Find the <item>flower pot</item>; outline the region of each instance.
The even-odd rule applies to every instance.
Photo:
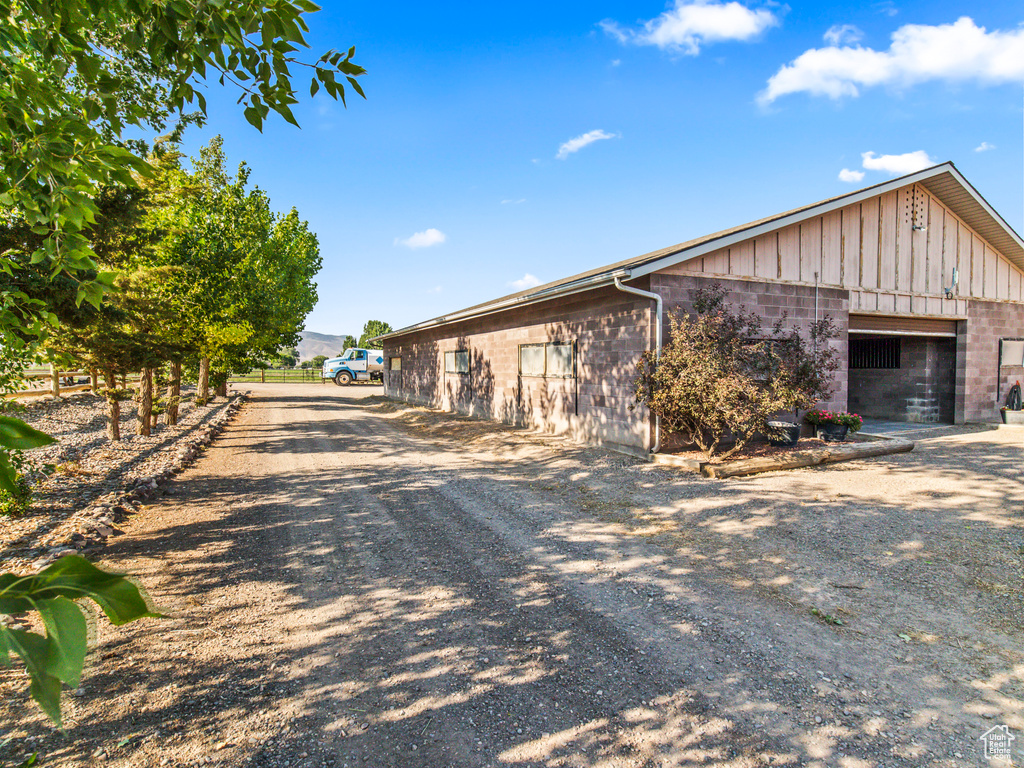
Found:
[[[768,421],[766,427],[765,435],[770,445],[780,447],[792,447],[796,445],[800,435],[801,427],[790,422],[778,421]]]
[[[826,442],[841,442],[845,440],[848,430],[847,425],[829,424],[818,424],[816,427],[816,436]]]
[[[1005,424],[1024,424],[1024,410],[1016,411],[1018,410],[1001,410],[1002,422]]]

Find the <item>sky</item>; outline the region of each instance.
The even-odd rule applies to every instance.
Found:
[[[347,108],[301,85],[302,103],[294,110],[302,130],[272,118],[260,133],[245,122],[235,94],[218,86],[208,87],[209,122],[185,135],[184,151],[190,155],[219,133],[231,164],[245,161],[279,212],[295,207],[319,238],[323,267],[317,278],[319,302],[306,321],[307,331],[358,336],[366,321],[379,318],[398,328],[523,289],[887,180],[939,162],[951,161],[1016,231],[1024,231],[1024,9],[1019,2],[818,2],[623,1],[483,3],[352,3],[321,0],[325,9],[308,17],[311,60],[325,50],[355,48],[367,99],[349,93]]]

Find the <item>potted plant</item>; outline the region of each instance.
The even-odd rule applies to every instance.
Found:
[[[770,445],[777,447],[793,447],[797,445],[799,438],[801,429],[799,425],[788,421],[778,421],[774,420],[766,422],[765,435]]]
[[[827,442],[839,442],[845,440],[847,433],[854,433],[862,427],[863,419],[858,415],[847,412],[816,410],[808,411],[804,418],[815,427],[815,433],[817,437]]]
[[[1024,410],[1014,410],[1005,406],[1000,409],[1002,421],[1005,424],[1024,424]]]

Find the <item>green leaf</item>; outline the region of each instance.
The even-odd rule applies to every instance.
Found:
[[[44,592],[52,592],[56,595],[75,598],[88,597],[98,604],[113,624],[121,625],[142,617],[162,617],[162,614],[150,610],[144,592],[135,584],[122,575],[103,571],[81,556],[72,555],[60,559],[36,575]]]
[[[6,452],[0,451],[0,488],[12,496],[16,496],[18,492],[17,481],[17,472],[8,460]]]
[[[23,660],[31,680],[30,693],[50,719],[61,728],[60,703],[61,683],[59,679],[49,674],[46,667],[49,656],[49,644],[48,639],[34,633],[0,627],[0,631],[6,634],[8,644]]]
[[[75,687],[79,684],[87,650],[88,634],[86,620],[81,607],[71,600],[62,597],[37,602],[37,609],[44,622],[50,646],[50,655],[46,666],[47,672],[70,686]]]
[[[0,448],[22,450],[35,448],[54,443],[54,438],[34,429],[18,419],[10,417],[0,416]]]

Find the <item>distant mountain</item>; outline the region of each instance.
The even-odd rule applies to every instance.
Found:
[[[301,339],[297,346],[300,361],[307,361],[318,355],[324,355],[328,357],[336,357],[344,351],[343,342],[346,336],[322,334],[304,330],[300,335]]]

